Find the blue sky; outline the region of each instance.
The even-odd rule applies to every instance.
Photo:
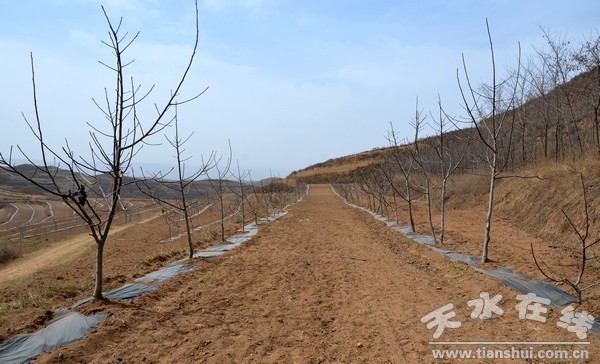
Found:
[[[455,74],[464,53],[475,83],[489,81],[490,67],[485,18],[489,19],[499,70],[514,64],[520,40],[524,57],[534,55],[533,47],[544,48],[539,26],[579,42],[597,30],[597,16],[600,12],[600,1],[514,1],[436,0],[406,1],[310,0],[306,1],[260,0],[200,0],[200,51],[182,95],[186,96],[210,86],[206,94],[179,109],[181,134],[194,132],[185,154],[198,160],[214,151],[225,153],[230,139],[236,159],[257,178],[268,177],[269,171],[282,177],[297,169],[332,158],[383,146],[390,121],[403,136],[413,135],[409,126],[417,96],[425,112],[434,111],[439,93],[447,110],[456,117],[462,113]],[[86,122],[103,126],[102,114],[95,107],[91,98],[102,100],[104,89],[113,87],[113,76],[98,61],[112,63],[109,50],[100,43],[106,38],[107,26],[99,5],[103,4],[114,22],[123,16],[123,27],[132,34],[140,30],[140,36],[127,55],[135,61],[128,71],[145,88],[156,85],[142,116],[151,117],[153,103],[166,99],[182,71],[193,44],[194,21],[193,0],[0,0],[0,81],[2,92],[0,151],[7,153],[10,146],[18,144],[35,157],[37,153],[36,145],[21,117],[21,112],[33,120],[29,52],[34,53],[40,112],[49,143],[59,149],[66,139],[79,154],[88,155]],[[173,152],[160,135],[151,141],[164,145],[145,147],[136,157],[137,162],[171,165]]]

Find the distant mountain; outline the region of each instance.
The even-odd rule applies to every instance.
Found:
[[[4,190],[13,191],[18,194],[41,195],[51,196],[50,194],[19,176],[13,173],[0,169],[0,188]],[[99,175],[94,177],[85,176],[86,186],[89,196],[98,195],[102,195],[102,191],[109,191],[111,186],[111,177],[108,175]],[[55,180],[61,191],[66,194],[69,190],[73,191],[78,190],[73,181],[73,177],[69,171],[57,168],[52,171]],[[124,177],[124,184],[121,195],[124,198],[139,198],[144,199],[149,197],[141,192],[136,183],[142,185],[142,180],[129,177]],[[53,190],[52,182],[49,176],[42,173],[30,164],[23,164],[16,166],[22,173],[35,179],[40,185],[47,186]],[[206,179],[196,181],[191,184],[188,194],[192,198],[214,194],[211,184],[211,180]],[[146,180],[145,183],[151,190],[156,191],[161,198],[168,199],[178,199],[177,192],[155,181],[150,180]],[[234,181],[226,180],[223,187],[233,189],[238,188],[239,183]]]

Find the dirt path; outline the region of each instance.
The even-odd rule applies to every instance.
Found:
[[[14,261],[0,268],[0,284],[9,281],[23,278],[31,275],[40,270],[60,264],[63,264],[94,247],[91,236],[87,233],[78,235],[47,247],[38,250]],[[111,234],[115,234],[139,224],[147,223],[157,217],[154,216],[132,224],[120,226],[116,226],[111,229]]]
[[[344,205],[327,186],[312,186],[310,195],[301,203],[292,207],[286,216],[262,228],[257,237],[242,247],[215,260],[198,261],[194,269],[163,284],[159,290],[128,303],[94,303],[83,307],[84,312],[104,311],[113,315],[80,341],[40,357],[39,362],[94,363],[124,362],[233,363],[247,362],[290,363],[418,363],[443,362],[432,358],[432,333],[420,320],[431,311],[451,303],[455,306],[456,318],[464,323],[460,329],[446,329],[441,340],[518,341],[572,340],[576,337],[553,325],[519,319],[514,309],[516,294],[495,281],[479,274],[459,263],[453,263],[395,233],[363,212]],[[471,319],[467,301],[478,297],[482,291],[503,295],[504,315],[488,320]],[[551,311],[548,319],[556,320],[558,313]]]

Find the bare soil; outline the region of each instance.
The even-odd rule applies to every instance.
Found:
[[[82,306],[80,310],[85,313],[98,312],[111,313],[110,318],[91,331],[81,340],[41,356],[37,363],[136,363],[140,362],[221,363],[257,362],[306,363],[417,363],[445,362],[432,357],[432,349],[444,348],[430,344],[433,332],[421,322],[421,317],[452,302],[460,328],[445,330],[439,341],[577,341],[576,335],[556,326],[560,314],[558,309],[549,309],[546,323],[518,319],[516,293],[497,281],[476,272],[462,263],[455,263],[399,235],[366,213],[343,204],[326,185],[316,185],[302,202],[290,208],[286,216],[261,228],[258,235],[240,248],[214,260],[195,261],[194,269],[162,284],[159,290],[129,302],[96,302]],[[141,251],[137,240],[147,241],[147,248],[156,246],[151,240],[164,226],[146,224],[143,228],[127,230],[126,235],[117,235],[116,242],[107,248],[107,270],[110,276],[118,275],[118,269],[138,262],[131,253]],[[451,242],[476,251],[480,236],[479,211],[450,212],[449,225]],[[493,256],[499,264],[509,264],[520,255],[524,256],[521,241],[535,238],[505,223],[496,232],[505,241],[516,240],[495,246]],[[489,320],[472,319],[468,301],[479,297],[481,292],[503,295],[500,305],[505,311]],[[85,259],[90,268],[82,272],[79,263],[50,269],[39,279],[73,279],[73,275],[91,277],[91,261]],[[590,335],[587,339],[591,362],[600,360],[598,340]],[[1,326],[17,324],[12,318],[5,318]],[[126,272],[117,280],[126,281],[132,277]],[[514,268],[531,268],[526,262]],[[470,362],[503,362],[490,359]],[[77,298],[68,298],[66,304]]]
[[[91,238],[88,234],[80,234],[38,250],[27,255],[20,259],[0,267],[0,284],[10,281],[30,276],[39,270],[48,268],[65,262],[69,257],[74,258],[80,254],[89,251]],[[131,227],[127,225],[113,227],[112,233],[116,234]],[[157,215],[138,222],[138,224],[144,224],[157,219]]]

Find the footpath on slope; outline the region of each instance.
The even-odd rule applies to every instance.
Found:
[[[45,248],[40,249],[14,261],[0,268],[0,283],[29,276],[38,271],[67,261],[74,258],[79,254],[85,253],[86,248],[95,248],[92,237],[87,233],[83,233]],[[125,225],[123,226],[116,226],[111,229],[111,233],[115,234],[130,228],[135,225]],[[143,224],[155,219],[156,215],[135,223],[136,224]]]
[[[345,205],[327,186],[316,185],[302,202],[292,207],[287,215],[261,229],[257,236],[240,248],[215,259],[196,262],[193,269],[166,282],[158,290],[130,302],[92,303],[81,308],[84,313],[109,313],[110,317],[81,340],[41,356],[38,362],[173,362],[190,363],[289,362],[332,363],[336,362],[403,363],[436,362],[431,350],[443,348],[431,341],[543,342],[552,341],[577,341],[575,334],[555,326],[561,313],[549,307],[545,322],[518,318],[516,293],[496,281],[471,270],[462,263],[452,263],[439,255],[401,236],[364,212]],[[505,311],[487,320],[469,317],[473,311],[466,302],[479,298],[483,291],[492,296],[503,295],[497,304]],[[445,329],[438,338],[433,337],[436,327],[428,328],[420,319],[432,312],[450,304],[448,320],[462,323],[461,327]],[[591,345],[585,347],[593,358],[600,358],[596,339],[590,337]],[[578,349],[561,345],[558,349]]]

